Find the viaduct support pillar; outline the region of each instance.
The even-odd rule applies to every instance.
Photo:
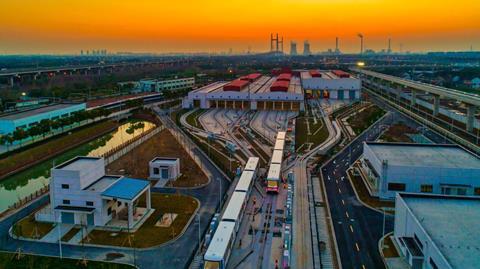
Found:
[[[473,132],[474,127],[474,123],[475,117],[476,107],[472,105],[467,105],[467,115],[466,130],[469,132]]]
[[[12,88],[14,85],[14,78],[15,77],[11,76],[9,78],[9,84]]]
[[[433,114],[434,116],[438,116],[439,112],[440,102],[440,96],[438,95],[433,95]]]
[[[416,105],[416,97],[417,93],[416,90],[412,89],[411,90],[411,105],[414,106]]]

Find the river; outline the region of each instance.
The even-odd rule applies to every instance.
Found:
[[[77,156],[99,156],[110,150],[139,135],[146,131],[155,127],[154,123],[142,121],[146,126],[142,129],[136,129],[133,134],[128,134],[126,131],[133,122],[128,122],[119,126],[117,130],[67,151],[53,158],[41,163],[0,181],[0,212],[5,211],[9,206],[49,184],[50,176],[50,170],[54,164],[59,164]]]

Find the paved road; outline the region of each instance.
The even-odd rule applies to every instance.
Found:
[[[419,124],[393,110],[389,107],[383,107],[393,113],[377,124],[367,132],[359,136],[350,144],[345,147],[335,158],[331,160],[322,167],[322,173],[324,180],[338,247],[343,268],[360,268],[364,269],[377,268],[383,268],[383,263],[378,252],[378,240],[382,237],[383,231],[383,214],[363,206],[357,199],[350,183],[346,176],[346,171],[352,162],[358,159],[363,152],[363,141],[374,141],[382,130],[381,126],[401,121],[415,128],[419,127]],[[425,130],[424,135],[431,140],[437,143],[444,143],[444,138],[429,130]],[[385,215],[385,234],[393,230],[393,216]]]
[[[188,267],[190,259],[194,254],[198,246],[198,222],[195,220],[191,222],[184,235],[175,241],[162,246],[144,250],[130,250],[114,248],[92,247],[85,247],[69,245],[62,245],[63,257],[79,258],[86,257],[92,260],[106,260],[106,255],[110,253],[120,253],[124,256],[114,261],[133,264],[135,258],[135,263],[141,268],[184,268]],[[222,191],[224,194],[229,185],[229,181],[225,179],[222,173],[195,147],[193,151],[199,157],[206,168],[212,175],[213,179],[208,185],[202,188],[189,190],[180,190],[181,193],[193,196],[200,200],[201,206],[199,210],[201,229],[202,234],[205,233],[212,216],[215,212],[220,200],[219,195],[211,195],[219,193],[220,189],[219,181],[215,180],[216,178],[220,178],[222,182]],[[14,239],[8,236],[8,230],[14,222],[19,220],[32,212],[42,204],[48,201],[48,197],[46,196],[0,222],[0,247],[2,250],[15,251],[20,247],[26,253],[31,253],[55,256],[59,256],[59,247],[57,243],[44,243],[23,241]],[[173,189],[155,189],[152,191],[161,192],[173,192]]]

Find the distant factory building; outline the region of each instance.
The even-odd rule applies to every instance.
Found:
[[[394,199],[396,192],[427,193],[453,195],[480,195],[480,159],[475,155],[456,145],[417,144],[403,143],[384,143],[366,142],[364,146],[363,155],[361,159],[362,171],[367,182],[365,182],[373,194],[383,199]]]
[[[216,82],[196,90],[189,92],[188,96],[183,100],[182,105],[185,108],[192,108],[196,107],[204,109],[209,108],[250,109],[255,110],[279,110],[304,111],[304,96],[299,77],[286,73],[279,74],[278,76],[266,76],[256,73],[236,79],[230,82]]]
[[[402,256],[412,269],[429,268],[433,269],[446,268],[479,268],[480,247],[478,241],[480,234],[478,227],[480,216],[480,197],[467,197],[435,195],[401,193],[396,195],[394,231],[393,236],[395,244]]]
[[[340,70],[307,70],[309,71],[304,70],[300,71],[302,88],[303,86],[307,98],[314,97],[324,99],[353,100],[360,98],[362,84],[360,79],[356,78],[345,72]]]
[[[190,77],[188,78],[182,78],[166,80],[148,79],[143,79],[138,82],[135,87],[135,90],[141,92],[160,92],[166,90],[180,90],[184,89],[193,88],[195,84],[195,77]]]
[[[0,115],[0,134],[4,135],[12,132],[19,128],[27,129],[39,123],[40,121],[45,119],[54,120],[64,117],[68,117],[73,113],[78,111],[82,111],[86,109],[86,103],[66,103],[64,104],[59,104],[49,105],[21,111],[19,112],[13,112],[6,114]]]

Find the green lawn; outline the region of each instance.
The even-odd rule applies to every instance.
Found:
[[[34,214],[31,214],[18,222],[14,227],[13,232],[15,235],[24,237],[28,238],[39,239],[49,233],[54,227],[52,223],[48,223],[40,222],[35,221]]]
[[[386,112],[377,106],[373,105],[363,110],[357,114],[351,117],[347,120],[353,130],[357,135],[361,133],[379,119],[383,116]]]
[[[201,125],[197,119],[205,110],[201,109],[199,109],[197,110],[189,115],[188,115],[186,119],[187,123],[198,128],[203,129],[202,125]]]
[[[126,247],[133,246],[137,248],[147,248],[159,245],[177,237],[182,231],[199,205],[197,200],[189,196],[173,194],[164,194],[152,193],[151,199],[152,206],[155,210],[138,230],[134,232],[129,245],[127,236],[128,232],[120,232],[116,234],[109,231],[97,230],[93,230],[88,236],[90,241],[84,243],[94,244],[120,246]],[[164,213],[174,213],[178,214],[170,227],[158,227],[154,225]],[[141,199],[139,206],[144,206],[145,201]]]
[[[316,125],[313,118],[309,117],[310,118],[303,117],[299,117],[296,119],[295,134],[295,142],[296,150],[300,149],[302,152],[306,149],[309,149],[305,143],[312,143],[311,149],[318,145],[322,143],[327,139],[329,134],[326,126],[322,119],[317,119]],[[307,120],[309,121],[310,127],[310,135],[308,135]]]
[[[22,254],[19,260],[17,255],[13,253],[0,252],[0,268],[5,269],[77,269],[81,268],[90,269],[134,269],[135,267],[128,265],[94,261],[88,261],[86,265],[82,264],[80,260],[66,258],[62,259],[50,257],[31,255],[30,254],[26,255]]]

